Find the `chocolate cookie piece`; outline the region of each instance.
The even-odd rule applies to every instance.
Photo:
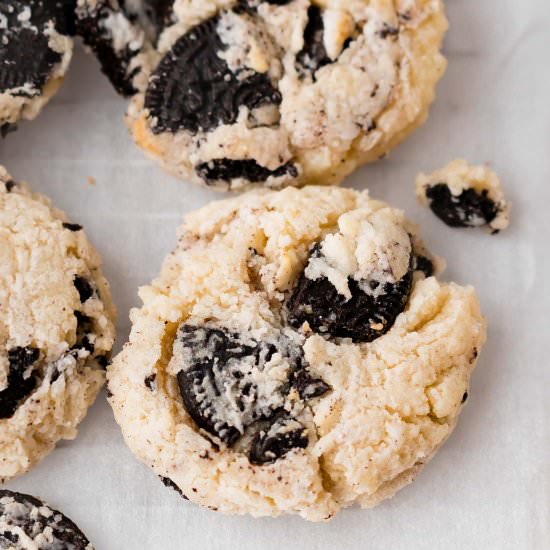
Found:
[[[478,227],[488,225],[497,217],[497,208],[495,202],[488,197],[488,191],[486,190],[479,192],[473,189],[466,189],[457,196],[453,195],[446,183],[439,183],[428,188],[426,194],[430,204],[430,208],[438,218],[451,227]]]
[[[245,160],[216,159],[206,163],[202,163],[196,167],[197,174],[205,181],[207,185],[215,185],[221,182],[227,183],[235,179],[242,178],[252,183],[257,183],[264,182],[271,177],[278,178],[287,175],[295,177],[299,174],[294,164],[287,163],[274,170],[271,170],[260,165],[254,160],[249,159]]]
[[[140,25],[145,31],[150,40],[155,43],[163,30],[173,22],[173,8],[174,0],[122,0],[121,8],[132,23]]]
[[[233,72],[219,54],[228,48],[221,40],[217,28],[220,18],[216,16],[192,28],[178,40],[160,62],[151,77],[145,97],[145,107],[148,111],[154,133],[173,132],[184,130],[193,134],[210,131],[222,124],[232,124],[236,121],[241,105],[253,110],[268,104],[280,105],[281,97],[267,75],[258,73],[250,69],[243,69]]]
[[[0,547],[16,550],[23,550],[31,547],[37,550],[93,550],[91,543],[74,522],[60,512],[51,508],[48,504],[33,496],[2,489],[0,493]]]
[[[328,55],[323,42],[324,36],[324,30],[323,13],[321,8],[315,5],[311,5],[308,10],[308,22],[304,32],[304,46],[301,51],[297,54],[296,60],[301,71],[312,73],[332,62]]]
[[[38,360],[40,353],[38,349],[31,347],[18,347],[8,350],[8,354],[9,370],[7,378],[7,385],[0,393],[0,419],[11,418],[17,409],[21,401],[25,399],[35,388],[37,384],[36,373],[29,372],[29,368]]]
[[[265,462],[275,460],[286,453],[293,442],[303,442],[305,438],[295,435],[285,437],[289,423],[297,423],[289,415],[281,416],[295,382],[299,384],[299,394],[304,399],[318,397],[329,391],[330,387],[321,380],[311,378],[304,367],[299,349],[282,337],[278,343],[259,342],[248,336],[235,334],[218,328],[201,327],[182,325],[178,330],[174,347],[175,369],[181,368],[176,375],[185,408],[197,425],[231,447],[250,428],[254,431],[254,425],[258,424],[260,431],[252,444],[250,457]]]
[[[287,416],[280,412],[279,416],[267,429],[259,431],[253,439],[249,457],[252,464],[261,465],[273,462],[283,457],[291,450],[297,448],[306,448],[309,441],[306,428],[298,421]]]
[[[141,53],[145,42],[145,32],[138,23],[132,22],[117,0],[99,0],[95,2],[85,2],[79,6],[76,12],[76,32],[96,55],[100,63],[103,72],[109,79],[117,92],[124,96],[129,97],[138,92],[133,82],[134,77],[139,73],[141,67],[136,61],[137,56]]]
[[[348,277],[348,284],[351,294],[350,298],[344,297],[326,277],[314,279],[308,278],[305,272],[301,275],[287,302],[288,322],[297,329],[306,322],[312,330],[331,337],[351,338],[354,342],[370,342],[383,335],[392,327],[397,317],[404,309],[411,291],[413,270],[411,257],[409,269],[403,278],[396,282],[386,282],[373,279],[360,281]],[[311,251],[310,258],[320,258],[322,254],[320,245],[316,244]]]

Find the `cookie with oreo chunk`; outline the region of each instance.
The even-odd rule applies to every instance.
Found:
[[[496,234],[508,227],[510,214],[510,205],[504,195],[499,178],[494,171],[485,166],[472,166],[462,159],[457,159],[441,169],[429,174],[420,174],[416,181],[416,192],[421,203],[429,207],[435,215],[447,225],[456,228],[485,228],[490,234]]]
[[[48,504],[37,498],[32,496],[3,489],[0,489],[0,547],[15,550],[24,550],[30,548],[41,550],[61,549],[70,550],[94,550],[93,546],[75,523],[60,512],[51,508]]]
[[[114,311],[107,282],[101,273],[99,256],[89,243],[81,225],[68,222],[64,214],[54,208],[46,198],[31,192],[27,185],[11,178],[4,168],[0,167],[0,336],[0,479],[8,479],[26,472],[48,454],[60,439],[73,439],[76,435],[76,429],[104,383],[105,369],[114,341]]]
[[[427,3],[417,0],[408,3],[406,15],[392,1],[321,4],[312,0],[236,0],[232,2],[175,3],[171,12],[163,1],[154,19],[163,21],[147,44],[148,57],[127,114],[126,121],[137,145],[175,176],[221,190],[240,190],[249,186],[276,188],[320,182],[340,183],[355,167],[383,156],[425,120],[438,81],[446,64],[439,50],[447,25],[441,0]]]
[[[70,62],[73,50],[74,16],[76,0],[12,0],[0,3],[0,131],[3,137],[16,128],[17,122],[22,119],[34,119],[43,107],[55,93],[61,84]]]
[[[270,516],[292,513],[313,521],[327,520],[354,502],[369,508],[407,484],[453,431],[485,333],[485,323],[473,288],[439,282],[440,262],[425,249],[415,228],[401,212],[369,197],[368,193],[328,186],[272,191],[255,191],[207,206],[187,215],[175,250],[166,259],[159,277],[139,291],[144,307],[133,311],[130,340],[107,369],[111,405],[129,448],[163,480],[193,502],[225,513]]]

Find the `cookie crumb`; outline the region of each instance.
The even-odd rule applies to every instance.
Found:
[[[510,205],[505,197],[497,174],[486,166],[477,166],[469,165],[464,159],[457,159],[441,169],[429,174],[422,173],[417,176],[416,183],[416,193],[420,202],[431,209],[434,214],[450,227],[482,227],[492,234],[497,234],[509,226]]]

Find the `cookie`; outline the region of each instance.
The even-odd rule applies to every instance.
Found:
[[[73,52],[74,12],[75,0],[13,0],[0,3],[0,131],[3,136],[15,128],[16,123],[21,119],[34,119],[59,88],[69,65]]]
[[[28,549],[43,550],[93,550],[93,547],[81,530],[68,518],[60,512],[51,508],[48,504],[32,496],[6,490],[0,490],[0,546],[5,549],[12,550],[24,550]]]
[[[164,12],[161,34],[148,44],[153,50],[141,66],[144,72],[128,110],[127,123],[137,144],[175,176],[226,191],[252,185],[274,188],[290,185],[299,186],[316,182],[339,183],[358,166],[384,156],[425,120],[434,95],[434,89],[446,66],[439,49],[447,24],[441,0],[356,0],[346,3],[335,0],[319,3],[308,0],[265,1],[257,0],[211,0],[207,2],[174,2],[172,12]]]
[[[100,270],[100,258],[88,241],[81,226],[67,221],[65,215],[52,207],[47,199],[31,192],[25,184],[16,182],[0,166],[0,479],[7,479],[26,472],[52,450],[59,439],[73,439],[76,435],[76,429],[104,383],[106,365],[109,359],[115,333],[113,322],[114,313],[108,285]]]
[[[495,234],[507,228],[509,224],[510,204],[506,201],[498,175],[485,166],[470,166],[464,159],[458,159],[450,163],[445,167],[430,174],[420,174],[416,181],[416,192],[421,203],[430,208],[435,215],[450,227],[485,227],[490,233]]]
[[[179,233],[178,246],[165,262],[159,277],[139,291],[144,306],[131,312],[132,329],[129,341],[108,369],[109,399],[130,449],[166,483],[193,502],[227,513],[272,516],[291,512],[313,521],[328,519],[356,502],[367,508],[388,497],[410,481],[452,432],[469,386],[469,379],[485,337],[485,325],[474,289],[437,281],[442,262],[429,254],[403,213],[369,197],[368,193],[328,186],[310,186],[279,191],[257,190],[233,199],[214,203],[188,215]]]

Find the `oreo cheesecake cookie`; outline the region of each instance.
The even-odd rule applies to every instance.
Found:
[[[73,52],[74,12],[76,0],[8,0],[0,3],[0,133],[4,136],[16,127],[16,123],[22,119],[34,119],[59,88],[69,65]]]
[[[108,284],[101,272],[99,256],[89,243],[80,225],[68,222],[64,214],[52,207],[47,199],[30,191],[26,185],[15,181],[0,166],[0,479],[8,479],[27,471],[51,451],[59,439],[74,439],[77,428],[104,383],[106,365],[109,359],[115,335],[113,307]]]
[[[0,548],[9,550],[95,550],[91,544],[76,524],[59,511],[53,509],[47,504],[33,496],[5,490],[0,490]]]
[[[434,95],[434,89],[446,66],[440,50],[447,24],[441,0],[356,0],[352,2],[296,0],[213,0],[206,2],[157,2],[128,2],[110,0],[86,0],[79,17],[97,20],[113,39],[103,41],[103,47],[118,41],[118,46],[110,48],[108,73],[126,75],[126,84],[114,83],[127,94],[135,90],[126,119],[136,143],[174,175],[221,190],[238,189],[251,185],[271,187],[298,186],[316,182],[340,183],[356,166],[382,157],[425,120]],[[144,29],[141,54],[137,54],[136,28]],[[118,6],[118,16],[107,15]]]
[[[131,312],[132,328],[130,339],[108,370],[109,399],[130,449],[168,485],[193,502],[227,513],[266,516],[293,513],[313,521],[325,520],[354,503],[370,508],[409,483],[452,432],[468,391],[469,380],[485,337],[485,325],[474,289],[437,280],[442,262],[429,254],[403,213],[369,197],[368,193],[328,186],[278,191],[260,190],[209,205],[186,216],[175,251],[166,259],[159,277],[139,291],[144,306]]]
[[[420,202],[431,209],[433,213],[447,225],[451,227],[483,227],[492,234],[497,234],[509,226],[510,206],[505,197],[497,174],[485,166],[470,166],[464,159],[457,159],[441,169],[429,174],[420,174],[416,181],[416,192]]]

